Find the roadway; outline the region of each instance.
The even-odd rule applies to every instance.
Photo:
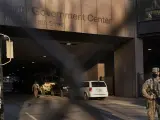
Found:
[[[67,98],[63,97],[63,98],[56,96],[40,96],[40,98],[35,98],[29,95],[22,95],[18,94],[16,95],[7,95],[3,98],[5,98],[5,106],[4,104],[5,112],[5,120],[51,120],[55,119],[58,120],[58,118],[63,118],[63,120],[94,120],[92,112],[90,115],[81,107],[80,107],[76,104],[70,104],[69,100]],[[136,120],[141,120],[146,119],[146,118],[145,114],[142,119],[141,116],[146,113],[141,113],[137,116],[138,113],[133,114],[129,113],[127,113],[138,117],[136,118],[130,117],[126,115],[121,113],[124,107],[120,108],[121,107],[114,103],[113,104],[113,100],[109,101],[108,100],[102,101],[96,100],[93,100],[86,102],[86,104],[92,106],[94,110],[96,110],[100,113],[104,120]],[[134,106],[129,106],[131,107],[126,106],[125,112],[128,111],[135,111],[143,108],[144,107]],[[65,114],[64,115],[60,114],[60,113],[64,112]],[[119,108],[120,112],[117,111]]]

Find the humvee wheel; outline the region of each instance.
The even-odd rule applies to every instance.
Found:
[[[54,92],[52,90],[51,92],[51,96],[54,96]]]

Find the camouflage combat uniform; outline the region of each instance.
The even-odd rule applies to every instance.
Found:
[[[32,87],[32,91],[34,92],[34,96],[37,98],[38,97],[39,85],[36,83],[34,83]]]
[[[155,116],[156,110],[158,115],[158,120],[160,120],[160,104],[157,103],[155,99],[157,94],[160,98],[160,85],[159,81],[160,83],[160,78],[158,77],[156,78],[151,78],[145,81],[144,85],[143,83],[142,92],[143,96],[147,99],[147,109],[148,109],[147,113],[149,120],[155,120]]]

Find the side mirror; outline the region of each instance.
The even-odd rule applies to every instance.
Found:
[[[10,59],[14,58],[14,54],[13,45],[13,41],[10,41],[6,40],[6,57]]]

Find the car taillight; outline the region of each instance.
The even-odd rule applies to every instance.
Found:
[[[89,88],[90,93],[92,90],[92,88]]]

